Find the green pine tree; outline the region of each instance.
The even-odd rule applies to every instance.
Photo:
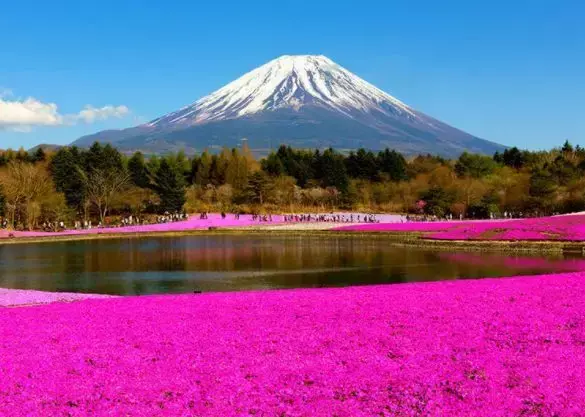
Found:
[[[31,161],[32,162],[41,162],[46,160],[46,155],[44,150],[42,147],[38,147],[34,154],[30,155],[29,158]]]
[[[161,162],[155,178],[155,190],[160,198],[160,208],[161,212],[170,212],[170,213],[183,211],[182,210],[186,200],[185,195],[185,182],[182,170],[175,166],[171,166],[165,157]]]
[[[60,192],[64,193],[66,201],[68,206],[76,210],[80,210],[85,200],[85,188],[82,176],[80,172],[81,156],[77,148],[61,148],[52,158],[49,168],[52,175],[56,190]]]
[[[263,171],[257,171],[250,176],[248,181],[247,190],[248,199],[253,203],[257,203],[261,205],[266,202],[266,198],[272,188],[272,183],[267,173]]]
[[[143,188],[150,188],[150,181],[149,172],[146,166],[143,154],[140,152],[136,152],[128,161],[128,169],[132,183],[137,186]]]
[[[391,180],[395,182],[404,181],[408,179],[407,168],[407,163],[404,157],[399,153],[394,150],[390,151],[387,147],[384,151],[378,154],[378,162],[381,171],[387,174]]]
[[[323,177],[322,178],[323,187],[335,187],[339,192],[343,193],[347,192],[349,184],[349,177],[347,172],[343,155],[339,154],[331,148],[324,151],[320,158],[320,163]]]

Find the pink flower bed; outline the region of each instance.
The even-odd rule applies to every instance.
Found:
[[[0,310],[0,413],[3,417],[40,416],[349,416],[580,416],[585,408],[585,273],[571,273],[536,277],[326,289],[118,298]]]
[[[437,222],[389,223],[369,224],[346,226],[334,229],[343,231],[376,232],[388,232],[392,231],[401,232],[422,232],[426,238],[441,240],[546,240],[579,241],[585,240],[585,216],[581,215],[573,216],[560,216],[540,218],[488,221],[461,221]]]
[[[138,233],[183,231],[208,229],[209,227],[226,228],[232,228],[264,224],[270,224],[270,223],[253,220],[251,215],[242,215],[237,220],[234,215],[228,214],[226,219],[222,219],[220,214],[209,214],[208,219],[204,220],[199,219],[199,215],[194,215],[185,221],[137,226],[95,228],[88,230],[68,230],[61,232],[49,232],[33,231],[11,232],[16,237],[40,237],[51,236],[74,235],[97,234],[120,233]],[[279,223],[283,221],[282,216],[272,215],[273,223]],[[10,232],[4,230],[0,230],[0,238],[7,238]]]

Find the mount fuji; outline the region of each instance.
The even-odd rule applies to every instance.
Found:
[[[457,156],[463,151],[490,154],[506,147],[473,136],[419,112],[360,78],[326,57],[309,55],[291,56],[286,55],[273,60],[251,71],[216,91],[183,108],[136,127],[120,130],[104,131],[78,139],[73,145],[85,147],[96,141],[112,143],[121,150],[130,151],[139,150],[146,153],[159,153],[183,149],[189,152],[200,152],[206,149],[237,146],[242,139],[247,139],[249,147],[257,153],[265,153],[283,143],[296,148],[320,148],[331,147],[341,150],[364,148],[376,150],[388,147],[406,154],[431,153],[450,157]]]

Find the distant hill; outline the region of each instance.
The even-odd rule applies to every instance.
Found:
[[[40,148],[41,148],[45,151],[53,152],[58,150],[63,147],[62,145],[50,144],[40,144],[33,147],[28,150],[29,153],[33,153],[35,152]]]
[[[245,137],[251,149],[257,153],[265,153],[281,144],[286,144],[296,148],[318,148],[355,149],[361,147],[376,150],[388,147],[406,154],[430,153],[450,157],[457,156],[464,151],[487,154],[503,150],[505,146],[478,138],[417,111],[372,85],[325,57],[305,55],[280,57],[244,75],[226,86],[186,107],[139,126],[122,130],[109,130],[82,137],[73,143],[79,146],[88,146],[95,141],[108,142],[123,150],[140,150],[146,153],[159,153],[183,149],[189,153],[226,146],[235,147]]]

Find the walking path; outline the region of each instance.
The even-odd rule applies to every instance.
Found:
[[[32,290],[8,289],[0,288],[0,307],[10,307],[30,305],[46,304],[56,302],[68,302],[77,301],[85,299],[98,298],[109,298],[113,296],[95,294],[47,292]]]

